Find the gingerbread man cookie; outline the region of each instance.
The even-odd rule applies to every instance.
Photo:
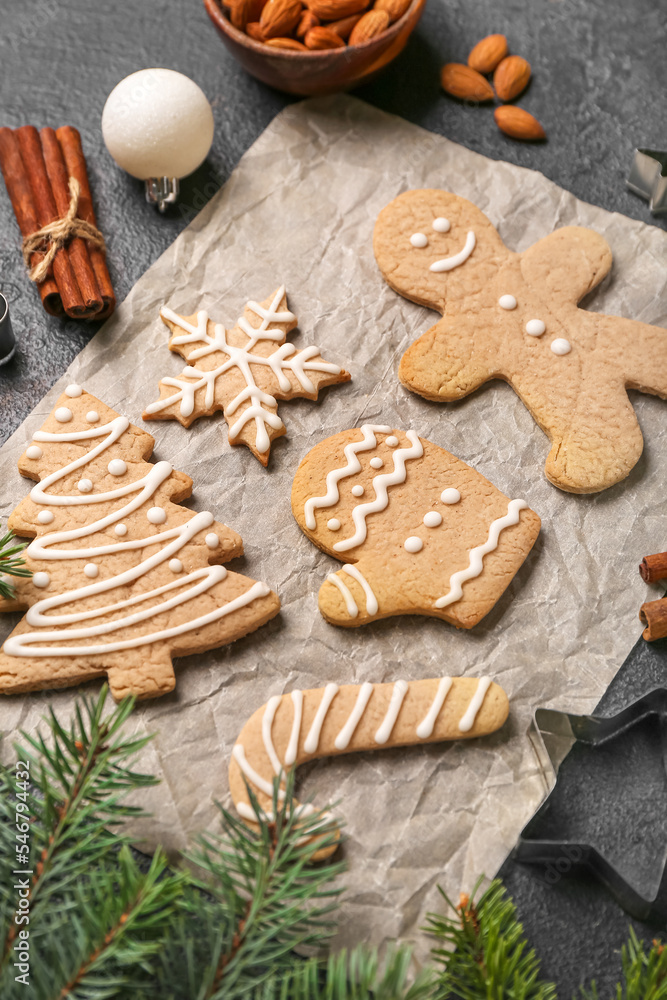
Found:
[[[522,499],[509,499],[480,474],[443,449],[419,437],[414,431],[397,431],[387,425],[367,425],[329,437],[313,448],[300,464],[293,483],[292,510],[305,535],[328,554],[347,561],[341,570],[329,575],[319,591],[319,609],[329,623],[347,626],[358,626],[377,619],[410,612],[439,617],[459,627],[472,628],[493,607],[511,581],[533,545],[540,530],[540,519]]]
[[[113,696],[153,697],[171,691],[176,684],[171,659],[224,645],[258,628],[277,614],[281,603],[267,585],[228,571],[222,564],[243,552],[242,538],[205,511],[198,513],[178,505],[192,493],[192,480],[166,461],[150,464],[154,438],[75,385],[70,385],[19,461],[19,471],[37,484],[9,517],[9,525],[17,535],[34,539],[24,553],[32,578],[16,578],[16,601],[0,601],[0,611],[29,609],[0,650],[0,693],[7,694],[74,685],[106,673]]]
[[[407,387],[429,399],[444,402],[462,398],[493,378],[509,382],[553,443],[544,468],[548,479],[561,489],[576,493],[598,493],[625,478],[639,459],[643,446],[642,435],[626,390],[631,388],[667,398],[667,330],[636,321],[580,310],[577,303],[606,277],[613,261],[609,246],[599,234],[586,228],[564,226],[520,254],[508,250],[488,218],[468,200],[440,190],[414,190],[400,195],[379,214],[374,233],[374,250],[380,270],[391,287],[405,297],[442,313],[444,317],[409,347],[400,364],[399,377]]]
[[[407,746],[458,739],[469,739],[493,733],[504,724],[509,712],[509,702],[503,689],[488,678],[444,678],[382,684],[338,685],[329,682],[325,687],[275,696],[251,716],[243,728],[233,749],[229,772],[230,792],[239,815],[251,825],[258,820],[247,791],[250,786],[265,817],[271,819],[274,777],[311,759],[385,747]],[[303,816],[313,812],[311,805],[297,806]],[[319,853],[324,856],[332,853],[336,845]]]
[[[301,397],[316,400],[320,388],[350,380],[350,374],[337,365],[323,361],[318,347],[308,347],[299,351],[290,343],[285,343],[286,334],[297,325],[297,317],[287,309],[286,289],[282,286],[264,303],[248,302],[243,315],[230,331],[210,319],[204,310],[191,317],[182,317],[166,307],[161,308],[161,317],[172,333],[168,348],[186,359],[187,364],[179,378],[165,377],[160,381],[160,399],[146,407],[143,419],[176,419],[187,427],[197,418],[223,410],[229,429],[228,436],[231,444],[245,444],[265,467],[268,463],[272,440],[285,434],[285,427],[277,412],[278,401]]]

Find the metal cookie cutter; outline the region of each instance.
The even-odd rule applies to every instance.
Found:
[[[627,180],[627,188],[649,201],[650,211],[654,214],[667,213],[667,153],[638,147],[634,154],[633,164]]]
[[[549,793],[543,804],[523,829],[512,855],[517,862],[547,864],[549,870],[556,873],[552,881],[558,881],[560,877],[583,866],[595,875],[627,913],[639,920],[664,923],[667,918],[667,836],[661,853],[655,857],[657,875],[652,875],[650,879],[633,877],[624,863],[624,873],[593,844],[566,838],[544,837],[544,829],[552,824],[558,826],[557,806],[554,802],[558,771],[564,759],[576,743],[602,749],[605,743],[627,734],[634,727],[651,719],[658,725],[660,736],[653,744],[653,757],[660,756],[660,771],[667,788],[667,689],[656,689],[613,717],[579,716],[553,710],[541,709],[536,710],[530,734]],[[595,816],[599,826],[609,827],[615,812],[614,802],[607,804],[603,814]],[[643,829],[643,812],[638,808],[636,816],[637,831]],[[628,835],[628,852],[633,851],[633,837]],[[623,794],[623,787],[618,787],[619,799]],[[650,880],[650,894],[645,891]]]

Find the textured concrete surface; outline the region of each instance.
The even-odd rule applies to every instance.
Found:
[[[74,124],[82,133],[100,225],[108,240],[110,266],[119,301],[228,176],[243,153],[289,99],[248,78],[224,50],[199,0],[164,0],[162,4],[115,0],[111,5],[80,0],[31,0],[23,4],[3,4],[0,38],[0,123],[12,126]],[[359,97],[487,155],[534,168],[583,199],[665,228],[667,223],[652,219],[645,203],[625,190],[625,180],[635,145],[665,147],[664,98],[667,87],[667,3],[663,0],[527,0],[430,0],[423,18],[402,57],[379,79],[356,92]],[[166,66],[186,73],[201,85],[213,103],[216,125],[215,143],[206,164],[184,183],[181,204],[164,217],[144,203],[141,185],[115,168],[105,151],[98,125],[106,95],[123,76],[146,66]],[[596,976],[604,997],[621,970],[618,950],[626,937],[628,919],[593,881],[565,877],[552,886],[536,871],[508,863],[503,871],[530,938],[544,957],[544,972],[558,981],[560,997],[569,997],[580,982]],[[0,442],[11,433],[94,333],[97,327],[47,318],[24,274],[11,206],[0,184],[0,290],[8,297],[20,347],[14,360],[0,371]],[[507,33],[512,51],[524,55],[533,65],[534,79],[520,102],[544,123],[549,141],[536,146],[517,144],[497,132],[490,108],[469,107],[446,97],[439,88],[438,71],[442,62],[462,60],[479,37],[498,30]],[[613,683],[602,705],[609,712],[664,680],[667,650],[640,645]],[[611,809],[618,792],[612,777],[602,791]]]

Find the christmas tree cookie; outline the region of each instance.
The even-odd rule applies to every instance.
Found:
[[[297,324],[297,317],[288,310],[285,288],[281,286],[272,296],[261,303],[250,301],[234,327],[228,331],[220,324],[212,322],[204,310],[194,316],[182,317],[164,306],[159,314],[172,333],[169,348],[186,359],[187,364],[179,378],[164,377],[160,383],[160,399],[145,407],[144,419],[176,419],[187,427],[197,418],[222,410],[229,427],[228,437],[231,444],[245,444],[265,467],[268,463],[272,440],[285,434],[286,429],[278,414],[278,401],[301,397],[316,400],[320,388],[350,380],[350,375],[337,365],[326,362],[320,356],[319,348],[311,346],[299,351],[290,343],[285,343],[286,336]]]
[[[507,249],[493,225],[479,209],[465,199],[441,190],[414,190],[400,195],[380,213],[375,227],[374,250],[379,267],[389,286],[405,297],[442,313],[443,318],[427,331],[403,355],[398,374],[405,386],[429,399],[443,402],[461,399],[490,379],[502,379],[511,385],[552,442],[545,468],[547,479],[566,492],[583,493],[602,491],[625,478],[639,459],[643,446],[642,434],[626,389],[630,388],[667,398],[667,330],[629,319],[607,316],[577,308],[580,300],[603,280],[611,269],[612,255],[606,240],[589,228],[562,227],[519,254]]]
[[[524,561],[540,531],[540,519],[523,499],[509,499],[476,471],[440,447],[418,437],[414,430],[400,431],[384,425],[364,425],[323,440],[308,453],[297,470],[292,489],[292,510],[303,533],[328,554],[346,562],[340,571],[328,575],[319,592],[319,609],[331,624],[355,627],[380,618],[409,613],[439,617],[459,627],[472,628],[494,606]]]
[[[8,523],[18,536],[34,538],[24,553],[32,578],[15,580],[16,600],[0,602],[0,610],[29,610],[0,649],[0,693],[7,694],[67,686],[107,674],[113,696],[153,697],[171,691],[175,685],[172,657],[197,653],[229,643],[259,627],[277,614],[280,601],[267,585],[229,571],[221,564],[243,553],[242,539],[207,511],[197,513],[178,505],[192,493],[192,480],[165,461],[150,463],[154,439],[74,384],[68,388],[19,461],[19,472],[38,483],[12,513]]]

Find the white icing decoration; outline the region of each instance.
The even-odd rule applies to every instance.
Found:
[[[556,338],[550,345],[552,352],[557,355],[562,356],[571,352],[571,344],[566,338]]]
[[[418,248],[425,248],[428,244],[428,239],[426,235],[422,233],[414,233],[410,238],[410,242],[413,247]]]
[[[442,515],[437,511],[429,511],[424,515],[423,520],[424,525],[431,528],[439,526],[442,522]]]
[[[81,396],[83,391],[81,387],[77,384],[71,384],[66,387],[65,392],[66,395],[71,398],[76,398]]]
[[[284,764],[289,767],[295,763],[297,755],[302,714],[303,702],[303,692],[300,690],[294,690],[291,694],[293,705],[293,722],[289,740],[284,757]]]
[[[378,455],[370,460],[370,466],[375,469],[382,468],[384,464],[383,460]]]
[[[43,510],[38,513],[37,518],[38,522],[42,524],[47,524],[51,523],[54,519],[54,515],[51,511],[47,510]]]
[[[509,502],[508,507],[508,513],[504,516],[493,521],[490,526],[487,542],[470,550],[468,567],[453,574],[449,581],[449,592],[435,601],[435,608],[442,608],[458,601],[463,595],[462,584],[471,579],[478,577],[483,569],[483,560],[485,556],[497,548],[501,532],[507,527],[517,524],[520,518],[520,511],[528,506],[524,500],[516,499]]]
[[[121,459],[112,459],[108,464],[107,468],[109,473],[114,476],[120,476],[125,474],[128,468],[127,463]]]
[[[89,423],[97,423],[100,419],[99,413],[94,410],[90,410],[86,415],[86,421]]]
[[[315,516],[315,510],[332,506],[340,500],[338,485],[342,479],[358,474],[361,470],[361,464],[357,456],[361,452],[372,450],[377,446],[376,433],[389,433],[390,427],[383,425],[366,425],[361,426],[362,440],[349,443],[344,449],[343,453],[346,460],[346,466],[330,471],[326,477],[326,495],[309,498],[306,502],[304,508],[304,517],[307,528],[314,530],[317,524]],[[351,488],[353,495],[363,495],[363,486]]]
[[[265,583],[257,582],[245,593],[205,614],[171,627],[119,641],[103,641],[112,633],[123,630],[180,606],[208,591],[228,575],[222,566],[207,566],[165,585],[121,598],[115,603],[62,614],[48,614],[51,610],[112,591],[127,593],[127,588],[154,568],[170,560],[193,538],[215,521],[209,512],[194,514],[186,523],[148,536],[85,548],[56,548],[103,532],[111,526],[121,527],[120,522],[142,506],[172,474],[169,462],[159,462],[137,481],[125,483],[116,489],[88,497],[48,494],[47,489],[94,460],[115,442],[130,426],[126,417],[116,417],[107,424],[86,430],[58,433],[38,431],[34,438],[41,442],[82,442],[102,438],[91,450],[46,477],[31,490],[30,496],[34,503],[54,507],[68,507],[113,501],[135,494],[126,504],[107,513],[94,522],[63,531],[53,531],[33,540],[25,551],[31,559],[63,562],[73,559],[87,559],[160,545],[159,551],[141,560],[129,569],[116,575],[37,602],[26,613],[25,622],[35,630],[14,635],[6,639],[3,650],[7,655],[39,657],[88,655],[93,656],[146,645],[199,629],[270,593]],[[50,579],[48,573],[40,572],[33,575],[34,586],[47,587]],[[176,589],[180,592],[146,609],[146,602]],[[67,646],[67,640],[78,641],[92,638],[103,640],[96,643]],[[122,616],[120,610],[143,604],[144,609]],[[62,626],[78,626],[97,618],[98,623],[74,628]],[[183,592],[185,582],[192,585]]]
[[[332,531],[338,531],[341,526],[341,522],[336,518],[332,518],[328,520],[327,525],[328,529]]]
[[[405,540],[404,545],[405,550],[411,554],[415,554],[422,550],[423,546],[423,541],[417,536],[410,536]]]
[[[175,387],[178,392],[146,406],[146,413],[155,413],[180,401],[180,414],[187,417],[193,414],[197,389],[205,388],[205,408],[210,409],[214,404],[216,380],[235,367],[244,379],[246,387],[224,407],[225,416],[231,416],[243,402],[251,402],[229,429],[229,438],[233,441],[249,421],[254,420],[256,427],[256,449],[261,453],[268,451],[271,442],[266,427],[278,430],[284,427],[281,417],[265,407],[278,407],[276,398],[257,387],[250,364],[266,366],[272,370],[282,392],[288,392],[293,386],[285,372],[290,371],[307,394],[317,391],[306,371],[339,374],[341,370],[339,366],[311,359],[319,355],[319,347],[312,346],[299,351],[290,343],[280,345],[268,356],[251,353],[259,341],[282,341],[285,333],[270,324],[290,323],[297,318],[289,311],[277,312],[277,307],[286,292],[281,285],[268,309],[251,300],[246,306],[262,320],[256,329],[242,316],[236,322],[249,339],[242,348],[227,343],[227,332],[221,324],[215,324],[213,338],[207,333],[208,314],[201,310],[197,315],[197,326],[192,325],[168,308],[163,307],[159,314],[187,333],[172,337],[172,345],[181,345],[200,341],[204,346],[189,353],[189,360],[197,359],[218,351],[224,352],[228,358],[213,370],[205,371],[188,364],[178,378],[162,378],[161,384]]]
[[[169,569],[175,574],[183,572],[183,564],[180,559],[174,558],[169,561]]]
[[[256,823],[259,817],[253,808],[249,804],[242,802],[236,802],[235,807],[239,815],[243,818]],[[297,846],[310,840],[313,831],[318,829],[319,826],[331,822],[331,814],[327,812],[322,812],[322,822],[310,825],[310,832],[308,836],[295,840]],[[296,817],[305,817],[311,815],[315,810],[311,804],[304,804],[297,807],[292,814]],[[271,810],[265,810],[260,808],[259,813],[266,823],[271,823],[275,822],[275,816]]]
[[[366,599],[366,610],[369,615],[375,615],[378,611],[378,602],[370,585],[361,572],[357,567],[351,564],[345,564],[341,569],[341,571],[354,578],[361,586],[364,592]]]
[[[84,568],[84,574],[89,578],[95,578],[99,575],[99,570],[98,566],[94,563],[88,563]]]
[[[367,535],[366,519],[369,514],[382,511],[387,507],[389,501],[388,492],[388,487],[405,482],[407,477],[406,462],[411,459],[421,457],[423,453],[423,447],[415,431],[408,430],[406,435],[411,443],[411,448],[401,448],[395,451],[392,456],[394,467],[392,472],[378,475],[373,478],[372,485],[375,492],[375,499],[354,508],[352,514],[353,521],[356,529],[354,535],[333,545],[333,549],[340,552],[354,548],[365,540]]]
[[[43,451],[38,445],[32,445],[27,448],[26,453],[26,457],[29,459],[36,460],[42,457]]]
[[[461,732],[468,732],[472,727],[490,686],[492,682],[488,675],[479,679],[478,685],[475,693],[464,715],[461,719],[458,727]]]
[[[509,311],[514,310],[517,306],[517,300],[513,295],[509,294],[504,294],[499,298],[498,303],[501,308]]]
[[[242,744],[236,744],[232,751],[232,755],[248,780],[269,797],[273,797],[273,785],[256,772],[248,762],[245,756],[245,752]],[[285,793],[282,789],[278,789],[278,797],[281,801],[285,797]]]
[[[368,682],[364,682],[361,686],[358,693],[357,699],[350,715],[338,734],[333,744],[337,750],[343,750],[347,748],[364,711],[373,692],[373,685]]]
[[[542,336],[546,330],[546,325],[542,320],[536,319],[531,319],[526,324],[525,329],[527,334],[534,337]]]
[[[156,506],[149,509],[146,514],[147,520],[154,525],[163,524],[166,520],[166,513],[163,508]]]
[[[468,231],[464,247],[461,251],[454,255],[435,262],[430,265],[430,271],[439,273],[451,270],[467,261],[475,247],[476,243],[476,238],[473,231]]]
[[[87,493],[91,492],[93,488],[93,484],[91,480],[86,478],[84,478],[79,481],[77,485],[77,489],[82,493]]]
[[[448,505],[454,504],[460,501],[461,495],[457,489],[453,488],[447,488],[441,492],[441,498],[442,502]]]
[[[127,526],[123,524],[117,524],[114,529],[115,534],[119,536],[123,536],[127,534]]]
[[[388,708],[383,720],[375,735],[375,742],[381,745],[386,743],[390,737],[398,716],[399,712],[408,689],[408,683],[400,679],[394,684]]]
[[[56,409],[54,414],[55,418],[58,422],[65,423],[71,421],[73,417],[72,411],[66,407],[60,407]]]
[[[324,689],[321,700],[309,731],[304,742],[304,751],[308,754],[313,754],[317,751],[322,727],[325,718],[332,701],[339,689],[338,685],[334,683],[328,683]]]
[[[450,676],[440,679],[435,696],[429,710],[421,723],[417,726],[416,733],[419,738],[425,739],[431,736],[440,711],[451,688],[453,682]]]
[[[356,618],[358,614],[358,608],[352,594],[347,586],[339,577],[334,574],[329,574],[326,578],[327,581],[335,585],[342,595],[345,602],[347,612],[350,618]]]
[[[351,492],[354,496],[358,497],[363,495],[365,491],[363,485],[357,484],[351,488]]]
[[[394,435],[391,435],[385,439],[385,443],[392,448],[397,446],[399,442],[398,438]]]
[[[220,542],[218,535],[212,532],[206,535],[205,539],[205,543],[209,548],[214,549],[219,546]]]
[[[439,217],[434,220],[432,224],[432,228],[437,232],[441,233],[445,233],[449,231],[451,227],[451,224],[449,220],[443,217]]]
[[[263,714],[261,727],[263,744],[272,766],[275,774],[278,775],[281,770],[281,765],[272,740],[272,727],[276,711],[282,699],[280,695],[274,695],[268,700]]]

